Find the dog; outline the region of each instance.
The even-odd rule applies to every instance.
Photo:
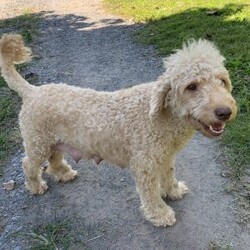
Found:
[[[223,133],[225,124],[235,118],[237,111],[236,103],[231,94],[232,88],[228,72],[223,64],[225,60],[213,43],[205,40],[192,40],[183,45],[182,49],[178,50],[164,60],[166,70],[157,81],[138,85],[133,87],[112,92],[103,92],[61,84],[50,84],[39,86],[30,85],[16,70],[14,64],[31,60],[31,50],[25,46],[21,36],[14,34],[4,34],[0,41],[0,64],[3,76],[9,87],[18,93],[23,102],[19,118],[20,127],[25,153],[22,165],[24,171],[26,188],[33,194],[44,194],[48,187],[42,176],[42,170],[41,166],[47,159],[49,163],[47,170],[56,180],[65,182],[73,180],[77,175],[77,171],[73,170],[64,158],[64,154],[70,154],[77,163],[81,159],[94,159],[97,164],[104,159],[109,163],[123,167],[129,167],[134,177],[141,202],[141,207],[146,219],[156,226],[172,226],[176,221],[175,214],[171,207],[164,202],[162,198],[181,199],[188,191],[187,185],[175,178],[174,160],[178,151],[184,147],[193,134],[195,130],[210,138],[218,137]]]

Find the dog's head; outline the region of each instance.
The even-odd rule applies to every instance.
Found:
[[[223,64],[225,59],[220,54],[218,50],[212,43],[205,40],[199,40],[197,41],[190,41],[174,54],[165,59],[166,72],[162,75],[152,91],[152,95],[150,103],[150,115],[153,120],[165,109],[169,109],[174,115],[184,119],[197,130],[206,136],[213,137],[221,135],[225,127],[225,123],[235,118],[237,111],[236,103],[231,94],[232,88],[228,72]]]

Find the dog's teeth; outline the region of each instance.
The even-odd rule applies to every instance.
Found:
[[[219,134],[223,132],[224,126],[218,131],[213,129],[212,125],[210,123],[209,129],[214,133]]]

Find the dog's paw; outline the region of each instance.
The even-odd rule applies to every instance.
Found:
[[[167,195],[170,199],[175,200],[181,199],[185,196],[184,195],[188,193],[188,188],[184,183],[180,181],[180,182],[177,183],[179,184],[175,186],[177,187],[173,187],[167,194]]]
[[[176,222],[175,212],[173,211],[171,207],[167,206],[166,205],[166,209],[164,213],[161,210],[159,214],[158,215],[156,210],[156,215],[148,219],[156,226],[159,227],[163,226],[164,227],[169,226],[173,226]]]
[[[25,185],[28,190],[33,194],[36,195],[36,194],[40,195],[44,194],[47,190],[48,189],[48,185],[47,185],[46,181],[43,180],[39,183],[31,183],[33,184],[29,183],[29,185],[26,181]]]
[[[67,172],[62,176],[61,177],[59,181],[64,182],[72,181],[73,180],[77,177],[78,173],[78,171],[71,169],[71,170]]]
[[[48,174],[53,176],[56,181],[67,182],[74,180],[77,177],[78,173],[75,169],[74,171],[71,166],[66,163],[65,163],[58,167],[54,167],[50,165],[47,167],[46,172]]]

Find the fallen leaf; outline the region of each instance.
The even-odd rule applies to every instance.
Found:
[[[207,12],[206,10],[207,15],[217,15],[218,13],[218,11],[216,10],[208,10]]]

